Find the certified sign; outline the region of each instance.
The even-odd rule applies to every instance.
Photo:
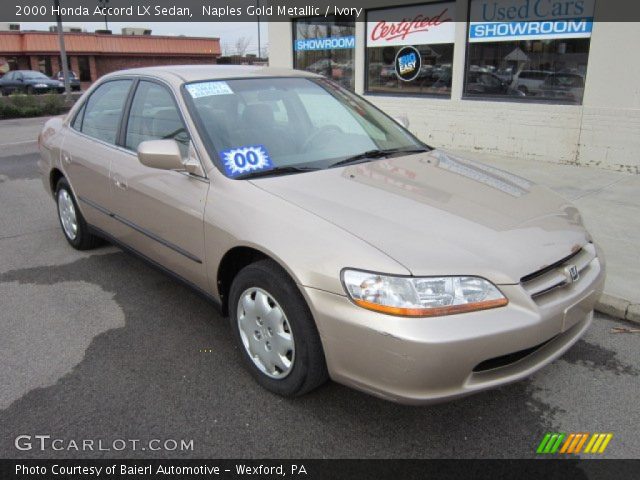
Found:
[[[411,46],[407,46],[400,49],[397,53],[395,59],[395,70],[397,75],[401,80],[409,82],[417,78],[421,68],[421,56],[418,50]]]
[[[434,4],[427,4],[405,7],[376,10],[369,11],[367,15],[367,47],[403,46],[408,45],[428,45],[454,43],[456,22],[454,14],[456,2],[446,3],[439,2]]]

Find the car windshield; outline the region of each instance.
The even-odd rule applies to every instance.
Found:
[[[26,72],[22,75],[24,79],[33,80],[48,80],[47,76],[41,73],[37,72]]]
[[[328,168],[349,159],[360,162],[383,157],[388,150],[389,155],[424,150],[428,148],[393,120],[359,97],[327,80],[303,78],[257,78],[253,79],[214,80],[185,84],[184,94],[190,110],[212,158],[228,177],[239,177],[249,173],[293,173],[297,171]]]

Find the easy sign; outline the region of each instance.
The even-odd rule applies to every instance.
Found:
[[[397,76],[402,80],[407,82],[412,81],[419,75],[421,67],[421,56],[419,51],[415,48],[411,46],[401,48],[397,53],[395,60],[395,68]]]

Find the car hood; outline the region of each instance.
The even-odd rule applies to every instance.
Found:
[[[498,284],[518,283],[522,277],[541,269],[571,254],[588,241],[588,235],[584,229],[578,211],[564,199],[548,189],[493,167],[436,150],[420,154],[380,160],[350,166],[300,174],[251,180],[254,185],[336,225],[360,238],[399,262],[414,275],[476,275],[485,277]],[[344,265],[364,269],[367,265]]]

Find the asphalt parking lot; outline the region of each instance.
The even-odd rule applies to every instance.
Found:
[[[261,389],[242,368],[226,322],[205,299],[132,256],[108,245],[87,253],[76,252],[66,243],[57,222],[53,200],[45,194],[38,176],[35,143],[29,142],[42,120],[0,121],[0,448],[0,458],[170,457],[174,458],[357,457],[362,458],[531,457],[545,432],[612,432],[614,436],[604,456],[608,458],[640,458],[640,396],[640,334],[611,332],[614,327],[634,327],[598,314],[590,331],[563,357],[525,381],[450,403],[424,407],[407,407],[386,402],[332,383],[300,399],[281,399]],[[65,440],[104,439],[107,446],[115,439],[156,439],[193,440],[192,451],[109,450],[96,451],[16,449],[14,442],[18,435],[46,435]]]

